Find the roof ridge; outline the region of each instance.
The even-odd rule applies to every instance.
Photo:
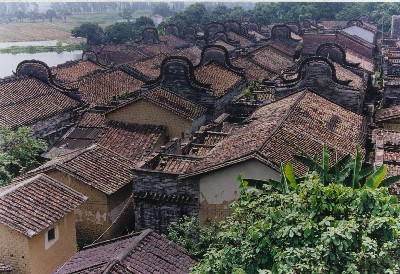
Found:
[[[256,151],[261,151],[266,145],[273,135],[282,127],[284,122],[286,121],[289,116],[298,105],[303,98],[304,100],[305,95],[310,92],[308,88],[306,88],[304,89],[299,91],[296,93],[301,93],[297,96],[299,96],[293,103],[281,119],[277,124],[274,129],[273,129],[265,140],[261,145]],[[275,101],[274,103],[277,102],[279,101]]]
[[[128,255],[131,251],[135,250],[137,246],[141,243],[141,241],[145,238],[151,233],[154,231],[151,229],[145,229],[147,230],[143,230],[134,240],[131,245],[130,245],[121,252],[116,256],[115,260],[117,260],[121,263],[122,263],[122,259],[123,261]]]
[[[147,230],[142,231],[133,241],[130,245],[129,243],[128,246],[121,251],[118,255],[109,262],[107,266],[102,272],[103,273],[110,273],[110,271],[116,264],[120,264],[123,265],[122,262],[130,253],[136,249],[136,248],[142,241],[145,238],[151,233],[154,232],[150,229],[145,229]],[[122,238],[126,238],[124,236],[114,239],[110,241],[101,242],[95,245],[91,245],[87,247],[93,247],[102,244],[110,242],[116,242]],[[128,236],[127,238],[134,236],[136,233]]]

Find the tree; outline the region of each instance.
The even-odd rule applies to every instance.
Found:
[[[53,17],[54,19],[57,15],[55,11],[56,10],[50,9],[49,8],[46,12],[46,16],[49,20],[51,22],[53,21]]]
[[[172,13],[172,11],[168,3],[164,2],[158,2],[160,3],[156,3],[152,4],[153,15],[154,14],[159,14],[163,16],[170,16]]]
[[[0,185],[4,185],[12,181],[11,179],[32,168],[36,165],[40,153],[44,151],[47,147],[47,145],[43,140],[33,137],[31,129],[27,127],[21,127],[14,131],[8,128],[4,128],[0,129]]]
[[[121,13],[119,13],[119,16],[127,20],[127,22],[129,22],[133,19],[133,15],[135,11],[133,8],[129,7],[125,7]]]
[[[26,16],[25,12],[21,11],[23,10],[18,10],[15,14],[15,15],[20,22],[24,21],[23,20]]]
[[[142,28],[149,27],[153,27],[155,26],[153,20],[150,18],[145,16],[141,16],[135,20],[135,27]]]
[[[132,23],[124,22],[119,22],[114,24],[110,25],[105,28],[104,37],[105,42],[118,43],[120,44],[125,43],[131,41],[135,38],[135,34],[136,34],[134,26]]]
[[[77,27],[73,28],[71,32],[72,36],[77,37],[85,37],[87,40],[87,44],[91,45],[95,45],[100,44],[103,38],[103,30],[98,24],[90,23],[84,23]]]
[[[203,260],[192,269],[192,273],[400,273],[400,208],[397,197],[390,195],[387,188],[353,188],[337,184],[323,185],[316,172],[308,174],[303,182],[298,187],[276,188],[266,183],[262,189],[249,188],[247,182],[239,177],[241,191],[239,200],[232,205],[234,212],[220,227],[220,231],[208,249]]]

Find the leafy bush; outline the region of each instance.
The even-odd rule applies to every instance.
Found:
[[[4,128],[0,129],[0,185],[4,185],[10,183],[13,178],[33,167],[36,163],[40,153],[44,151],[47,147],[47,145],[43,140],[33,137],[30,127],[20,127],[18,130],[14,131],[8,128]]]
[[[389,194],[388,189],[384,187],[378,188],[353,188],[338,184],[323,185],[316,172],[312,172],[297,186],[279,190],[266,183],[261,190],[247,187],[248,183],[240,178],[241,188],[241,198],[233,204],[234,212],[220,227],[220,231],[208,249],[202,261],[192,268],[192,273],[400,273],[400,208],[397,198]]]
[[[211,243],[215,237],[217,233],[217,226],[206,227],[200,226],[197,218],[185,216],[177,222],[173,222],[169,225],[167,229],[167,233],[166,237],[175,243],[187,249],[193,258],[198,259],[202,258],[206,250]]]

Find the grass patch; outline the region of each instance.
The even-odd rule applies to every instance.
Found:
[[[8,48],[0,49],[0,53],[16,54],[23,53],[35,53],[50,52],[54,52],[61,53],[66,51],[85,50],[87,47],[87,45],[58,45],[56,46],[12,46]]]

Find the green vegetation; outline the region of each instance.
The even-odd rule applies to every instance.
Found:
[[[60,53],[65,51],[84,50],[88,47],[85,45],[57,45],[55,46],[14,46],[2,49],[0,49],[0,53],[9,53],[13,54],[24,53],[32,53],[51,52],[55,52]]]
[[[289,187],[287,192],[280,191],[267,184],[260,190],[247,187],[247,182],[240,178],[241,186],[241,198],[232,205],[234,212],[220,227],[220,231],[201,261],[192,269],[192,273],[399,273],[400,269],[400,235],[400,208],[397,198],[389,194],[387,188],[367,188],[355,189],[338,184],[323,185],[317,173],[313,172],[307,175],[305,180],[296,188]]]
[[[47,145],[43,140],[33,137],[31,129],[28,127],[21,127],[14,131],[8,128],[4,128],[0,129],[0,185],[5,185],[11,182],[13,178],[30,169],[36,165],[40,153],[46,150]]]
[[[291,162],[281,167],[282,181],[278,182],[273,180],[262,181],[256,180],[246,181],[239,175],[240,191],[240,199],[232,204],[233,214],[208,233],[197,233],[202,230],[193,225],[193,220],[185,219],[170,227],[167,237],[180,243],[202,260],[191,269],[192,273],[400,273],[400,208],[397,197],[390,195],[387,186],[399,180],[398,176],[385,179],[386,167],[380,167],[375,171],[370,168],[361,168],[361,154],[357,146],[355,156],[349,155],[330,166],[328,152],[324,147],[320,163],[306,155],[294,157],[310,168],[309,172],[301,178],[296,178]],[[202,236],[201,240],[197,241],[189,234],[181,231],[187,231],[189,227],[194,227],[197,235]]]
[[[212,244],[213,240],[217,235],[218,231],[218,227],[216,226],[207,227],[199,225],[198,219],[194,217],[190,218],[185,215],[182,219],[177,222],[173,222],[169,225],[166,237],[175,243],[183,247],[188,250],[192,257],[196,259],[202,259],[205,253],[207,248]]]
[[[75,37],[86,37],[88,45],[93,45],[101,43],[119,43],[119,44],[132,42],[136,40],[140,39],[141,32],[147,27],[154,27],[154,23],[149,17],[141,16],[134,21],[136,22],[118,22],[114,24],[107,26],[104,30],[97,24],[89,23],[85,23],[73,29],[71,33]]]
[[[254,10],[246,10],[239,6],[231,8],[226,7],[225,5],[207,6],[203,4],[197,3],[190,6],[181,12],[175,13],[167,23],[173,23],[182,28],[187,25],[200,26],[205,23],[213,21],[241,20],[243,16],[247,16],[252,17],[254,22],[264,25],[274,23],[281,23],[297,21],[305,19],[322,20],[352,20],[357,18],[364,14],[369,16],[373,22],[378,23],[379,29],[383,28],[385,32],[389,31],[391,24],[391,15],[400,13],[400,3],[376,3],[371,2],[359,3],[331,2],[326,3],[318,2],[311,3],[275,2],[268,3],[256,3]]]

